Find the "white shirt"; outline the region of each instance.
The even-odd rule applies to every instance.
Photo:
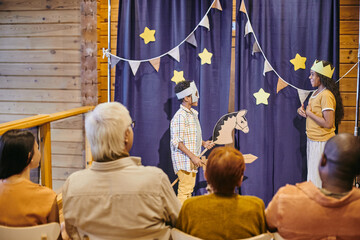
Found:
[[[91,240],[98,239],[169,239],[170,235],[170,226],[174,226],[181,207],[179,200],[177,199],[167,176],[161,169],[149,166],[145,167],[141,165],[141,159],[134,157],[127,157],[115,161],[107,162],[93,162],[91,168],[73,173],[66,181],[63,188],[63,210],[67,232],[72,239],[80,239],[80,235],[86,234]]]

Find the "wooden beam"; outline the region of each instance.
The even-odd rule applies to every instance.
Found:
[[[40,140],[41,160],[41,183],[42,185],[47,187],[52,188],[52,173],[51,152],[51,140],[50,123],[46,123],[46,124],[41,125],[39,129],[40,131]]]

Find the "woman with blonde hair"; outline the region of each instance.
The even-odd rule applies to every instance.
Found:
[[[205,177],[214,192],[208,195],[193,197],[185,201],[180,212],[176,227],[182,231],[194,236],[204,239],[236,239],[252,237],[266,232],[265,216],[264,211],[265,207],[262,200],[253,196],[242,196],[235,193],[235,188],[241,186],[245,169],[245,164],[243,156],[237,149],[230,147],[218,147],[210,153],[207,164],[205,173]]]

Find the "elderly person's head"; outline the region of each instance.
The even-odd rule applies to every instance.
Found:
[[[243,156],[238,150],[232,147],[219,147],[212,150],[209,156],[206,167],[205,176],[209,184],[211,185],[213,192],[217,194],[230,195],[234,193],[235,187],[241,186],[245,169],[245,164]]]
[[[10,130],[6,132],[1,136],[0,143],[0,179],[5,179],[10,177],[14,175],[20,174],[26,170],[38,167],[41,155],[38,149],[38,145],[33,134],[26,130]]]
[[[328,140],[325,146],[324,151],[319,167],[319,173],[322,180],[323,187],[330,190],[331,188],[333,192],[350,191],[353,185],[353,181],[356,176],[360,174],[360,143],[359,138],[352,135],[348,133],[342,133],[335,136]]]
[[[104,103],[97,105],[95,109],[87,115],[85,122],[86,135],[89,141],[91,148],[91,150],[94,160],[100,162],[117,160],[117,159],[129,156],[129,152],[132,146],[133,142],[132,120],[127,109],[121,104],[117,102],[112,102],[108,103]]]

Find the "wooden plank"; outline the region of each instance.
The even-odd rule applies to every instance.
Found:
[[[13,75],[17,76],[21,75],[28,76],[36,76],[40,75],[45,76],[80,76],[80,64],[78,63],[31,63],[27,64],[23,63],[0,63],[0,75]]]
[[[358,7],[350,6],[340,6],[339,19],[342,20],[359,20],[359,9]]]
[[[359,22],[357,21],[340,21],[339,25],[340,27],[340,31],[339,29],[340,34],[355,34],[355,35],[359,33]]]
[[[108,37],[106,36],[100,36],[100,38],[98,40],[98,50],[100,50],[101,51],[101,55],[102,57],[102,48],[103,48],[107,49],[108,45]],[[117,45],[117,37],[115,36],[111,36],[111,48],[115,50]],[[115,53],[114,52],[116,53],[117,52],[115,51],[111,53]]]
[[[359,6],[359,1],[357,0],[340,0],[340,6],[346,5]]]
[[[83,131],[82,129],[51,129],[51,141],[58,142],[78,142],[82,143],[84,142]]]
[[[40,146],[39,148],[41,152],[41,183],[42,185],[47,187],[52,188],[52,172],[51,151],[51,142],[50,123],[48,123],[41,126],[40,127]]]
[[[83,143],[73,142],[53,142],[52,145],[52,153],[55,154],[63,154],[65,153],[71,155],[82,155],[83,153],[84,148]]]
[[[341,95],[343,103],[344,106],[353,107],[357,106],[356,105],[356,93],[341,93]]]
[[[17,120],[29,117],[34,116],[34,114],[30,114],[26,115],[22,114],[6,114],[0,113],[0,124],[2,124],[8,122]]]
[[[81,57],[80,50],[56,50],[53,49],[49,50],[31,50],[13,51],[9,50],[1,51],[0,49],[0,62],[7,63],[29,63],[27,62],[36,63],[41,63],[39,62],[50,63],[64,62],[69,63],[80,63]]]
[[[52,154],[52,166],[55,167],[59,167],[78,168],[85,168],[85,163],[84,159],[82,155],[66,155]]]
[[[77,10],[62,10],[40,11],[9,11],[1,12],[0,17],[0,24],[17,24],[26,23],[26,24],[37,23],[80,23],[80,12],[77,8]]]
[[[340,49],[340,53],[339,57],[340,63],[353,63],[353,64],[357,62],[358,60],[357,54],[358,50],[356,49]]]
[[[71,102],[76,103],[81,102],[81,90],[46,90],[24,89],[14,89],[10,91],[6,89],[0,89],[0,101],[18,101],[41,102]]]
[[[61,9],[75,9],[79,10],[80,8],[80,4],[81,0],[33,0],[29,1],[19,0],[1,0],[0,3],[0,10],[8,10],[6,11],[13,10],[40,10]]]
[[[57,193],[61,193],[63,184],[65,183],[65,180],[59,180],[53,179],[53,190]]]
[[[15,25],[0,25],[0,37],[4,37],[4,36],[8,37],[21,36],[25,37],[30,36],[62,36],[60,37],[69,36],[80,36],[80,24],[31,24],[29,25],[17,24]]]
[[[0,112],[3,114],[34,114],[32,115],[39,114],[48,114],[50,113],[63,111],[69,109],[76,108],[81,106],[81,103],[46,103],[48,102],[42,103],[37,103],[35,104],[31,102],[0,102]]]
[[[356,92],[357,84],[357,78],[343,78],[340,82],[340,91],[343,92]]]
[[[349,133],[354,134],[355,122],[356,121],[342,121],[339,126],[338,128],[338,132],[341,133]],[[360,124],[357,125],[360,126]]]
[[[98,83],[99,81],[101,85],[100,84],[100,89],[105,90],[103,89],[107,89],[107,84],[108,86],[107,82],[107,80],[108,82],[107,77],[99,77],[98,79]],[[112,76],[111,79],[111,87],[114,88],[115,86],[115,76]]]
[[[73,173],[77,171],[82,170],[82,168],[71,168],[65,167],[67,168],[61,167],[54,167],[52,168],[53,172],[53,179],[60,180],[65,180]]]
[[[98,31],[100,36],[107,36],[108,32],[107,25],[107,23],[98,23],[98,27],[99,27]],[[111,22],[111,36],[117,36],[117,28],[118,22],[116,18],[116,21],[112,21],[115,19],[112,19]],[[1,27],[0,29],[1,31]]]
[[[0,45],[2,50],[9,50],[7,49],[16,50],[24,50],[29,49],[27,50],[48,49],[55,49],[80,50],[80,36],[74,36],[52,37],[47,36],[45,37],[0,37]]]
[[[339,45],[340,49],[347,48],[352,48],[356,49],[358,48],[359,40],[358,42],[359,36],[357,35],[340,35],[340,40]]]
[[[345,121],[347,120],[354,121],[355,119],[356,107],[344,107],[344,116],[343,120]]]
[[[107,75],[108,68],[107,63],[101,63],[100,66],[100,76],[104,76],[107,77],[108,73]],[[111,69],[111,75],[114,76],[115,76],[115,70],[116,68],[115,67]],[[1,74],[1,70],[0,72]]]
[[[80,90],[80,77],[74,77],[76,76],[68,77],[70,76],[59,77],[45,76],[47,77],[41,76],[0,76],[0,84],[1,88],[6,89],[19,89],[17,88],[26,89],[52,89],[75,90]]]
[[[97,22],[108,22],[108,9],[107,4],[105,8],[102,8],[101,5],[99,9],[98,7],[97,16]],[[119,9],[112,6],[111,9],[111,21],[117,21],[118,19],[118,15]]]
[[[340,64],[339,73],[340,76],[342,76],[349,71],[354,64]],[[347,78],[352,77],[357,77],[357,67],[355,67],[352,71],[347,74],[349,75],[346,75]]]
[[[51,125],[52,129],[83,129],[84,116],[82,115],[77,115],[79,116],[68,117],[68,118],[55,121],[51,122]],[[1,120],[1,115],[0,118]]]
[[[107,90],[101,90],[100,92],[99,99],[99,103],[102,103],[107,102],[108,98],[107,100],[108,96],[107,95]],[[114,101],[114,97],[115,93],[113,89],[111,92],[111,101]]]

